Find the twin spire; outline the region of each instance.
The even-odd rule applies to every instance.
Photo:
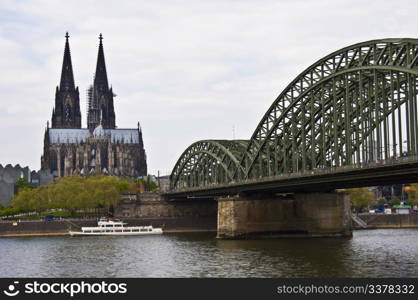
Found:
[[[69,42],[69,35],[67,31],[65,37],[66,38],[61,76],[60,87],[61,90],[70,89],[74,89],[75,87],[71,56]],[[103,88],[108,89],[108,82],[105,61],[104,57],[103,42],[102,44],[103,37],[100,32],[99,39],[99,48],[96,69],[94,81],[94,85],[103,86]]]
[[[100,32],[99,39],[99,45],[96,68],[93,85],[88,88],[88,107],[87,124],[89,129],[92,130],[101,123],[104,128],[115,128],[115,117],[113,101],[114,94],[111,88],[109,89],[103,46],[103,37]],[[78,88],[75,87],[69,42],[69,35],[67,31],[66,37],[60,85],[57,89],[56,94],[55,109],[52,116],[52,128],[81,128],[81,117],[79,103]]]

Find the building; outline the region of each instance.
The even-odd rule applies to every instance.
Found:
[[[411,206],[410,205],[402,204],[404,203],[398,205],[394,205],[393,207],[395,211],[395,213],[400,214],[409,214],[411,209]]]
[[[0,163],[0,205],[5,206],[9,206],[15,191],[15,185],[17,180],[21,178],[27,183],[33,186],[38,186],[52,181],[52,175],[46,172],[42,171],[32,171],[27,167],[22,167],[18,164],[14,166],[8,164],[4,167]]]
[[[96,69],[93,83],[88,90],[87,128],[81,128],[81,114],[79,100],[79,89],[75,85],[69,43],[69,36],[67,32],[66,37],[60,84],[56,87],[55,98],[55,105],[52,112],[51,128],[47,122],[44,139],[44,150],[41,160],[41,170],[47,171],[57,177],[75,174],[83,175],[96,174],[105,174],[129,177],[139,177],[147,174],[146,156],[143,143],[142,132],[139,122],[137,128],[129,129],[123,129],[117,128],[114,107],[114,94],[111,86],[109,89],[103,48],[102,35],[99,36],[99,45]]]

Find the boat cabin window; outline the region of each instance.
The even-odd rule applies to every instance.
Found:
[[[113,225],[109,224],[111,225],[106,225],[106,227],[113,227]]]
[[[100,230],[93,230],[94,233],[100,233],[102,231]]]
[[[117,227],[121,227],[123,225],[119,224],[116,224],[113,226]]]
[[[132,232],[139,232],[139,229],[133,229]]]

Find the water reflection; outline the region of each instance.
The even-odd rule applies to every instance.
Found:
[[[54,277],[414,277],[418,276],[418,263],[415,256],[418,251],[418,229],[398,229],[396,230],[374,230],[356,231],[352,239],[321,239],[241,240],[236,241],[226,240],[216,240],[214,233],[198,233],[168,234],[160,236],[128,237],[86,237],[72,238],[68,237],[16,238],[0,239],[0,265],[3,276]]]
[[[304,276],[315,277],[343,277],[347,274],[351,273],[350,266],[345,264],[345,259],[349,250],[351,239],[286,239],[284,240],[269,240],[261,241],[257,240],[249,241],[218,241],[217,246],[227,252],[233,253],[239,250],[244,255],[250,256],[256,259],[252,265],[254,275],[265,273],[267,276],[282,277],[300,277]]]

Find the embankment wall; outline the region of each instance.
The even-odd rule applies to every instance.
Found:
[[[418,213],[413,213],[409,214],[359,214],[358,217],[365,221],[369,227],[378,228],[418,228]]]

